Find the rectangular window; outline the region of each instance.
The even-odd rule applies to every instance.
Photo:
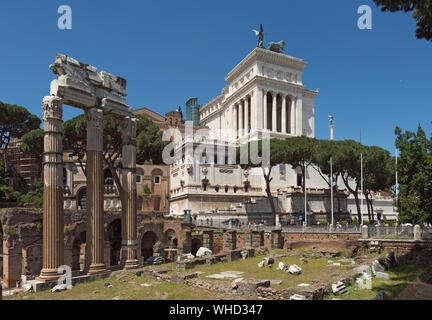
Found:
[[[301,188],[302,184],[302,174],[300,173],[301,174],[297,174],[297,186],[300,186]]]
[[[136,178],[136,183],[141,184],[142,180],[142,177],[139,175],[137,175]]]
[[[161,177],[159,176],[155,176],[154,179],[154,184],[160,184],[161,182]]]

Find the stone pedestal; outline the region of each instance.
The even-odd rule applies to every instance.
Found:
[[[275,226],[278,228],[282,227],[281,226],[280,222],[280,218],[279,214],[276,214],[276,217]]]
[[[235,250],[236,248],[236,240],[237,232],[233,230],[229,230],[225,232],[223,236],[223,252]]]
[[[414,240],[417,241],[423,240],[422,239],[422,234],[421,227],[419,225],[415,225],[414,228]]]
[[[251,231],[251,246],[252,248],[256,248],[264,246],[264,231]]]
[[[211,230],[204,230],[203,233],[203,247],[207,248],[212,251],[213,251],[214,244],[213,235],[213,231]]]
[[[137,251],[137,204],[136,175],[136,125],[137,120],[134,118],[126,117],[123,121],[122,125],[123,129],[122,136],[123,143],[122,156],[122,186],[124,193],[124,197],[122,203],[122,248],[124,260],[124,268],[128,269],[139,266]]]
[[[64,232],[63,199],[63,170],[62,159],[63,155],[62,144],[62,99],[54,96],[48,96],[43,99],[44,140],[44,153],[43,157],[44,177],[43,214],[43,265],[40,275],[38,279],[42,281],[51,281],[59,278],[58,267],[64,264]]]
[[[280,229],[275,229],[277,230],[272,230],[271,235],[271,243],[272,249],[278,249],[282,248],[282,233]]]
[[[191,253],[192,245],[192,240],[191,233],[190,231],[186,231],[184,235],[184,239],[181,247],[180,250],[183,254]]]
[[[91,108],[86,112],[87,124],[87,215],[87,230],[86,253],[88,264],[86,267],[87,274],[95,274],[105,272],[106,268],[104,258],[104,213],[103,198],[104,192],[103,169],[103,111],[95,108]]]
[[[252,231],[250,230],[246,230],[244,234],[244,247],[247,248],[253,248],[252,241]]]
[[[369,232],[368,227],[367,225],[363,225],[361,228],[362,234],[362,238],[364,239],[368,239],[369,237]]]

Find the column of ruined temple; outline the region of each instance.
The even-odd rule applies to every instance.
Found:
[[[58,267],[63,265],[64,257],[64,236],[63,193],[62,136],[62,99],[55,96],[48,96],[43,99],[44,140],[44,150],[43,161],[44,171],[43,236],[43,264],[39,279],[43,281],[55,280],[59,278]]]
[[[104,211],[103,200],[104,192],[103,169],[103,110],[92,108],[86,111],[87,125],[87,217],[86,266],[87,274],[93,274],[105,272],[106,268],[104,261]]]
[[[122,259],[124,268],[132,268],[139,265],[137,254],[137,206],[136,199],[137,195],[136,184],[136,124],[137,120],[134,118],[126,117],[123,122],[123,127],[122,138],[123,142],[122,157],[122,187],[124,191],[124,199],[122,203]]]

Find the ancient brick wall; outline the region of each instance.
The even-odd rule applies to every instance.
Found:
[[[3,283],[6,287],[15,287],[20,280],[22,275],[26,275],[30,278],[38,276],[42,267],[42,231],[43,225],[41,209],[31,209],[13,208],[0,210],[0,226],[2,230],[3,240],[1,244],[1,275]],[[175,235],[179,248],[190,253],[191,243],[190,228],[179,221],[163,221],[158,215],[143,213],[138,213],[138,232],[137,243],[139,260],[143,263],[141,247],[143,243],[143,237],[146,232],[153,232],[156,236],[156,240],[161,243],[162,249],[168,246],[168,234]],[[64,210],[64,217],[64,250],[64,263],[70,266],[75,270],[81,270],[85,263],[86,221],[86,210]],[[121,212],[106,211],[104,215],[105,229],[104,261],[108,267],[117,264],[120,256],[121,242]],[[117,229],[112,227],[117,225]]]

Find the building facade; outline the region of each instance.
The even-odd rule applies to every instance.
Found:
[[[204,216],[212,215],[216,219],[225,219],[229,217],[239,217],[249,220],[271,218],[271,208],[265,196],[265,183],[261,168],[245,169],[235,163],[235,149],[246,142],[268,138],[289,138],[299,136],[314,137],[315,105],[315,98],[319,92],[307,89],[303,83],[303,71],[307,64],[303,60],[261,48],[256,48],[225,77],[227,84],[220,95],[199,109],[199,126],[208,128],[208,132],[193,130],[193,133],[185,134],[175,147],[177,155],[170,165],[170,215],[182,215],[184,210],[191,210],[192,214]],[[298,169],[293,169],[289,164],[281,164],[272,169],[272,179],[271,186],[277,212],[284,223],[297,223],[305,218],[304,196],[301,190],[302,172]],[[310,166],[306,171],[307,211],[310,222],[328,220],[331,209],[328,182],[318,173],[317,168]],[[342,181],[337,181],[339,192],[334,197],[336,217],[340,219],[358,215]],[[392,202],[386,202],[387,206],[382,211],[389,210],[388,203],[393,213]]]

